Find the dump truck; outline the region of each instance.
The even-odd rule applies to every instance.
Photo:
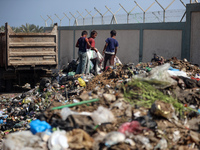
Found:
[[[52,69],[56,69],[58,62],[58,41],[57,24],[54,24],[53,28],[51,32],[39,33],[15,33],[10,26],[6,22],[5,27],[5,32],[0,33],[0,91],[12,91],[15,85],[21,86],[28,83],[32,86],[39,81],[41,77],[50,75]]]

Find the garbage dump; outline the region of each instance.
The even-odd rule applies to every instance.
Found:
[[[126,150],[131,149],[140,150],[144,149],[149,150],[172,150],[196,150],[200,149],[200,69],[198,65],[193,65],[185,59],[181,61],[174,57],[167,60],[162,57],[155,54],[151,62],[135,64],[131,63],[123,65],[119,63],[98,75],[88,74],[75,74],[76,61],[72,61],[67,69],[61,70],[57,73],[53,75],[51,79],[47,78],[42,79],[39,85],[27,92],[15,94],[2,94],[0,98],[0,115],[1,149],[8,150],[39,149],[54,150],[81,149],[91,150],[104,149],[121,149]]]

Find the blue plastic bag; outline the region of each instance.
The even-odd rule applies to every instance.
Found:
[[[41,121],[37,119],[37,120],[32,121],[30,124],[30,129],[33,134],[40,133],[38,132],[43,132],[48,129],[51,129],[51,126],[45,121]]]
[[[175,71],[181,71],[178,69],[176,69],[170,66],[168,70]]]

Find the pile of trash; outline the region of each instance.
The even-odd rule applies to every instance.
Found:
[[[16,95],[8,96],[0,96],[0,102],[1,110],[0,114],[1,142],[2,149],[6,150],[23,149],[51,150],[84,149],[138,149],[155,150],[159,149],[163,150],[170,149],[186,150],[191,149],[196,150],[200,149],[200,130],[199,126],[200,122],[200,75],[200,69],[197,65],[193,65],[185,60],[181,61],[174,58],[166,60],[162,57],[155,56],[150,63],[140,63],[136,65],[131,63],[123,65],[118,64],[102,73],[98,75],[89,74],[83,75],[77,75],[68,67],[67,72],[61,71],[56,74],[51,79],[43,78],[39,85],[27,92]]]

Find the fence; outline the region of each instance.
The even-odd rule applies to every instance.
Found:
[[[192,62],[200,65],[200,55],[199,51],[200,43],[200,38],[198,38],[200,34],[200,3],[196,4],[191,4],[187,5],[186,22],[154,23],[146,23],[124,24],[99,25],[77,26],[67,26],[58,28],[58,38],[59,44],[58,49],[59,67],[65,65],[73,59],[77,59],[77,50],[75,46],[76,41],[80,36],[82,31],[85,30],[89,32],[95,29],[98,33],[96,40],[96,46],[99,50],[101,52],[105,43],[105,38],[109,37],[109,33],[111,29],[115,29],[117,32],[117,39],[119,43],[118,53],[117,54],[120,59],[123,63],[133,62],[135,63],[142,62],[146,62],[150,61],[154,53],[161,55],[165,58],[177,57],[179,59],[185,58]],[[46,27],[45,31],[51,30],[51,27]],[[130,18],[131,21],[131,15]]]
[[[51,27],[55,22],[59,21],[59,26],[62,26],[62,22],[64,18],[68,20],[68,24],[64,24],[64,26],[94,25],[109,24],[113,24],[144,23],[167,22],[185,22],[186,18],[185,19],[186,9],[176,10],[169,10],[170,6],[176,1],[172,0],[167,7],[164,8],[159,2],[160,1],[156,0],[145,10],[140,6],[138,2],[134,1],[135,5],[132,10],[129,11],[124,8],[123,5],[119,4],[119,9],[115,12],[111,11],[111,9],[106,6],[105,7],[107,11],[105,12],[101,12],[96,8],[94,8],[94,12],[92,14],[92,11],[88,11],[86,8],[84,11],[85,13],[77,11],[74,13],[69,12],[68,14],[64,12],[62,17],[60,17],[56,14],[55,13],[53,17],[49,15],[48,14],[46,18],[41,16],[45,24],[45,27],[47,27],[47,21],[51,21]],[[161,9],[161,11],[156,11],[150,12],[148,11],[154,4],[157,4]],[[143,12],[141,13],[137,13],[133,11],[137,8],[138,8]],[[179,0],[180,4],[186,7],[186,4],[181,0]],[[198,0],[190,0],[190,3],[198,3]],[[123,10],[124,14],[119,14],[119,10]]]

